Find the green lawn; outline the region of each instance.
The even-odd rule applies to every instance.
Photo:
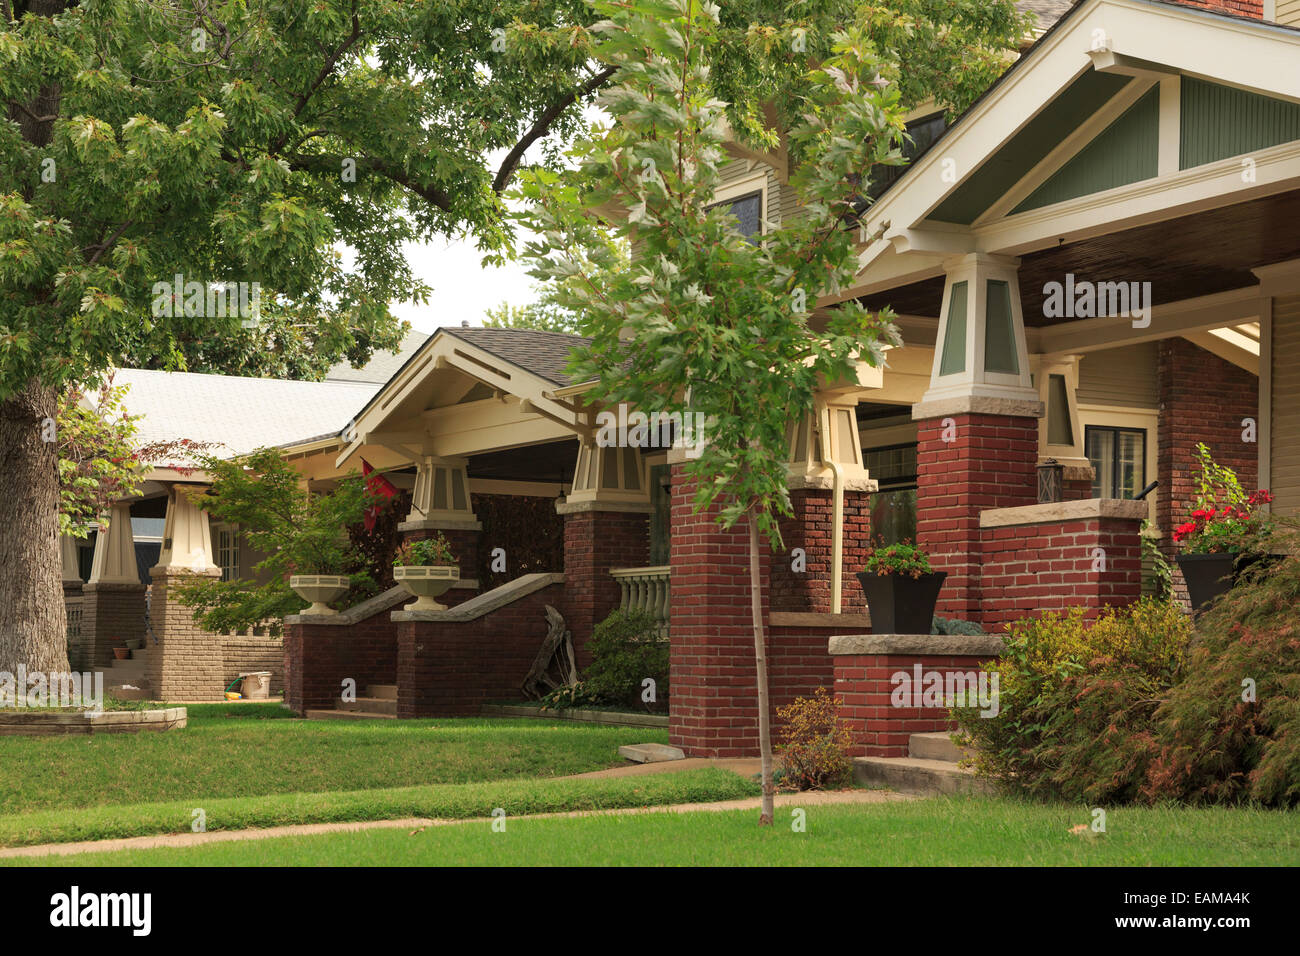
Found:
[[[755,812],[628,815],[571,819],[529,820],[507,818],[505,832],[494,832],[487,821],[428,828],[413,835],[405,829],[213,844],[189,849],[160,849],[5,862],[52,866],[325,865],[792,865],[1177,865],[1295,865],[1300,859],[1300,814],[1270,811],[1172,808],[1115,808],[1108,813],[1108,833],[1094,838],[1070,834],[1069,827],[1092,820],[1086,808],[1027,804],[1005,799],[940,799],[873,805],[809,807],[806,833],[792,832],[790,809],[778,809],[776,827],[759,829]]]
[[[278,704],[190,705],[187,728],[159,733],[54,737],[0,737],[0,816],[35,810],[63,810],[175,801],[198,807],[217,799],[299,793],[306,794],[568,775],[619,765],[618,745],[668,741],[665,730],[524,719],[471,718],[423,720],[307,721],[295,719]]]

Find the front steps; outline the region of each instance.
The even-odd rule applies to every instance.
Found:
[[[143,648],[131,651],[131,658],[127,660],[113,660],[110,668],[105,674],[105,694],[120,700],[143,700],[152,699],[151,686],[145,675],[148,650]]]
[[[366,696],[359,697],[353,702],[338,701],[334,709],[310,709],[306,711],[307,719],[396,719],[397,705],[397,685],[373,684],[366,687]]]
[[[958,767],[962,753],[946,732],[910,735],[908,757],[854,757],[854,777],[859,784],[869,787],[883,787],[902,793],[926,795],[968,793],[991,794],[996,792],[991,781],[975,777],[973,770]]]

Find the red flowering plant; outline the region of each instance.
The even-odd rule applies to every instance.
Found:
[[[1271,493],[1262,488],[1249,495],[1243,489],[1234,470],[1215,463],[1205,443],[1197,443],[1196,450],[1199,472],[1197,479],[1197,495],[1188,520],[1173,530],[1173,540],[1182,544],[1186,553],[1239,553],[1265,550],[1260,543],[1274,531],[1271,515],[1259,509],[1273,500]]]

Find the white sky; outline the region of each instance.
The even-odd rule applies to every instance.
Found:
[[[485,311],[505,301],[516,306],[527,304],[535,298],[533,286],[537,280],[526,274],[524,262],[512,262],[500,268],[483,267],[480,263],[482,255],[471,240],[406,245],[404,251],[416,275],[433,288],[428,303],[423,305],[408,303],[395,304],[393,311],[419,331],[429,333],[442,326],[459,326],[466,319],[474,326],[481,325]]]

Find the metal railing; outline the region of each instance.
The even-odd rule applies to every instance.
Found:
[[[670,596],[670,566],[652,566],[652,567],[611,569],[610,573],[618,582],[622,590],[620,607],[624,610],[638,610],[647,613],[658,622],[657,636],[661,641],[669,638]]]

